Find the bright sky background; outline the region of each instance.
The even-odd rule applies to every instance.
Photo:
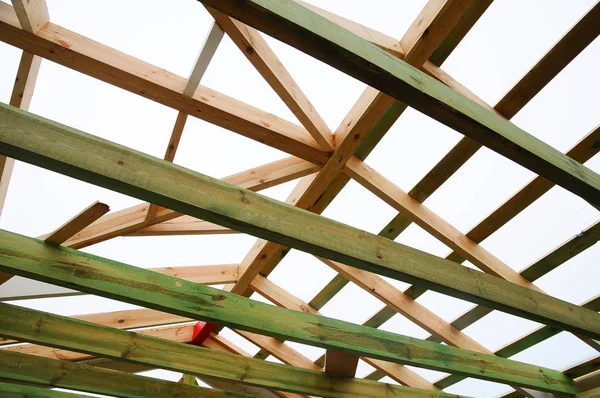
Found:
[[[441,68],[493,106],[577,20],[596,2],[591,0],[496,0]],[[157,0],[100,1],[48,0],[52,22],[177,74],[187,77],[211,22],[209,14],[194,0],[161,1]],[[45,60],[41,68],[30,111],[48,118],[162,158],[177,114],[174,110]],[[596,40],[512,120],[516,125],[564,152],[599,124],[600,40]],[[98,199],[115,211],[137,204],[137,200],[20,162],[15,167],[0,228],[35,237],[49,232]],[[599,213],[583,200],[560,188],[555,188],[484,242],[483,246],[516,270],[520,270],[599,219]],[[425,203],[429,208],[465,233],[532,178],[533,173],[483,148]],[[225,264],[240,262],[257,239],[243,234],[208,236],[119,238],[84,249],[90,253],[142,267]],[[410,190],[460,138],[460,134],[409,108],[365,162],[405,190]],[[174,162],[214,177],[224,177],[289,155],[195,118],[189,118]],[[364,89],[365,85],[280,42],[266,38],[331,129],[335,130]],[[293,115],[226,35],[201,83],[209,87],[296,123]],[[425,0],[403,1],[314,0],[310,3],[400,39],[425,4]],[[553,296],[578,304],[600,293],[600,245],[594,246],[535,283]],[[397,212],[352,181],[324,212],[325,216],[377,234]],[[268,278],[307,302],[336,274],[310,255],[293,250]],[[595,354],[593,350],[570,334],[562,333],[512,358],[560,370]],[[536,323],[495,311],[464,331],[489,349],[496,349],[538,327]],[[384,305],[351,283],[321,310],[325,315],[362,324]],[[131,305],[91,296],[18,301],[14,303],[64,315],[137,308]],[[0,42],[0,101],[8,103],[21,51]],[[429,291],[417,300],[450,322],[473,305]],[[395,240],[443,257],[451,250],[414,224]],[[480,397],[497,396],[511,387],[467,378],[446,391]],[[424,339],[429,334],[398,314],[381,328]],[[295,185],[295,181],[262,192],[283,201]],[[224,335],[254,355],[259,349],[226,329]],[[18,277],[0,287],[0,296],[23,288],[24,279]],[[290,343],[313,360],[325,350]],[[177,381],[180,374],[157,370],[148,374]],[[443,374],[419,369],[419,373],[433,382]],[[586,164],[593,170],[600,173],[599,155]],[[361,362],[357,376],[369,374],[373,369]],[[409,285],[393,280],[403,290]]]

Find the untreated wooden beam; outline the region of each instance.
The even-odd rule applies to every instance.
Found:
[[[182,92],[187,80],[184,78],[130,56],[49,22],[34,35],[22,29],[13,8],[4,2],[0,2],[0,40],[34,54],[144,97],[263,143],[293,155],[317,164],[324,164],[328,156],[304,128],[203,86],[199,86],[192,98],[183,97]]]
[[[0,324],[0,334],[2,335],[55,347],[72,349],[119,360],[152,365],[158,368],[177,371],[202,377],[207,377],[287,391],[330,397],[349,397],[358,395],[366,397],[379,397],[391,394],[410,397],[452,396],[447,394],[396,386],[358,379],[346,379],[338,381],[321,372],[283,365],[185,344],[164,340],[75,320],[69,318],[0,303],[0,312],[8,321]]]
[[[399,115],[405,110],[406,106],[395,101],[390,97],[368,87],[336,130],[334,136],[337,146],[330,158],[314,179],[307,178],[300,182],[288,200],[293,202],[298,207],[321,213],[330,202],[343,188],[349,179],[340,173],[347,161],[355,154],[360,157],[366,156],[388,130]],[[421,67],[425,61],[424,56],[434,50],[445,32],[449,31],[466,7],[468,1],[443,0],[442,2],[435,0],[428,3],[423,13],[427,16],[409,33],[411,46],[408,52],[400,54],[416,67]],[[258,274],[267,276],[285,256],[289,248],[269,242],[259,241],[242,263],[242,274],[238,282],[230,291],[247,296],[251,293],[247,288],[251,280]],[[325,12],[325,16],[343,24],[354,31],[367,32],[364,27],[359,27]],[[426,34],[429,30],[436,32],[430,37]],[[318,8],[316,12],[323,13]],[[311,10],[316,8],[310,5]]]
[[[324,151],[333,151],[332,133],[325,122],[318,113],[263,37],[258,31],[211,8],[206,7],[216,21],[277,94],[307,130]]]
[[[335,67],[430,116],[572,192],[595,205],[600,207],[600,175],[566,157],[558,151],[474,102],[459,95],[453,90],[357,36],[294,2],[277,2],[270,0],[255,0],[242,3],[231,1],[200,0],[204,3],[269,34]]]
[[[35,34],[45,25],[49,22],[50,18],[46,0],[11,0],[20,23],[24,30]]]
[[[108,212],[110,210],[109,206],[103,203],[96,201],[53,232],[43,237],[39,237],[48,243],[59,245],[63,243]]]
[[[342,352],[327,350],[325,357],[325,372],[333,376],[351,378],[355,376],[359,358],[357,356]]]

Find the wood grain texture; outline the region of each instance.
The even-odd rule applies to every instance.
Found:
[[[172,382],[83,364],[46,358],[14,352],[0,350],[0,377],[14,382],[31,383],[52,388],[56,387],[92,393],[111,395],[122,397],[145,397],[149,398],[194,397],[218,398],[233,397],[252,397],[249,395],[241,394]],[[2,397],[7,389],[3,382],[0,387]],[[42,396],[37,389],[31,396]],[[44,388],[43,391],[51,391]]]
[[[199,87],[192,98],[181,95],[187,79],[130,56],[49,22],[34,35],[22,30],[12,7],[5,3],[0,3],[0,40],[29,52],[118,87],[219,126],[301,158],[317,164],[324,164],[328,157],[304,128],[203,86]]]
[[[551,391],[573,392],[571,382],[554,371],[471,351],[420,340],[324,317],[280,308],[247,299],[231,293],[109,260],[63,247],[46,245],[41,241],[6,232],[0,232],[0,269],[10,271],[19,275],[59,285],[72,287],[82,291],[178,315],[211,322],[228,327],[266,335],[376,359],[428,368]],[[0,335],[25,341],[42,342],[22,335],[15,335],[10,331],[19,326],[13,322],[25,322],[24,316],[14,317],[15,307],[4,305],[0,311],[4,319],[9,319]],[[36,322],[34,313],[30,313],[29,321]],[[27,327],[36,336],[35,327]],[[78,350],[74,345],[65,347]],[[68,320],[76,324],[83,321]]]
[[[184,234],[189,224],[199,221],[205,223],[197,228],[191,225],[192,232],[197,229],[204,230],[211,224],[193,217],[182,216],[182,214],[165,208],[158,208],[154,220],[147,221],[148,204],[141,204],[106,215],[63,244],[73,248],[82,248],[119,236],[126,235],[139,231],[143,234],[144,228],[173,220],[180,220],[181,224],[173,226],[171,233],[169,225],[165,226],[168,234],[175,234],[181,229]],[[258,191],[272,187],[315,172],[319,169],[318,166],[298,158],[290,157],[241,172],[224,178],[226,182],[254,191]],[[161,226],[157,226],[157,230],[161,230]]]
[[[216,8],[301,50],[422,112],[572,192],[595,205],[600,207],[600,176],[579,163],[575,162],[558,151],[483,107],[366,41],[309,10],[292,2],[277,2],[270,0],[256,0],[242,3],[230,1],[201,0],[206,4]]]
[[[50,18],[46,0],[13,0],[12,2],[19,21],[24,30],[31,33],[36,33],[45,25],[49,22]]]
[[[200,218],[265,239],[366,270],[436,290],[451,295],[595,338],[600,336],[600,315],[533,291],[385,239],[324,218],[317,215],[205,176],[172,164],[77,131],[20,110],[0,105],[0,152],[7,155],[124,193]]]
[[[191,345],[183,344],[74,320],[64,317],[4,304],[0,304],[0,313],[10,321],[0,324],[0,334],[59,348],[68,348],[101,356],[136,363],[148,364],[158,368],[177,371],[202,377],[203,376],[287,391],[327,397],[349,397],[358,395],[366,397],[396,396],[419,397],[452,396],[447,394],[393,386],[387,384],[357,379],[338,381],[321,372],[277,364],[233,354],[226,353]]]
[[[105,214],[110,210],[109,206],[103,203],[96,201],[57,229],[43,238],[48,243],[60,245]]]
[[[315,109],[311,103],[265,40],[258,31],[207,6],[209,12],[234,43],[262,76],[321,147],[325,151],[333,151],[332,133],[325,122]]]

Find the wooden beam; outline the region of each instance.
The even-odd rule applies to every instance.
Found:
[[[405,105],[394,101],[392,98],[373,89],[367,88],[333,135],[337,143],[335,151],[314,180],[306,182],[306,188],[299,185],[297,206],[320,214],[343,188],[349,179],[339,173],[352,154],[365,158],[405,109]],[[427,21],[417,25],[422,25],[421,39],[416,32],[411,39],[411,47],[408,53],[399,54],[417,67],[423,66],[423,55],[434,50],[444,31],[448,31],[464,9],[466,2],[449,0],[446,6],[439,7],[440,3],[435,0],[430,2],[426,8],[428,14]],[[259,274],[267,276],[287,253],[288,248],[271,243],[259,242],[263,247],[252,251],[242,262],[242,275],[232,291],[246,296],[250,293],[247,287],[252,278]],[[364,27],[358,27],[345,20],[327,13],[323,14],[322,10],[314,10],[356,32],[368,32]],[[431,30],[436,32],[432,40],[427,39],[423,34]],[[431,7],[440,13],[440,18],[432,17],[437,13],[428,11]]]
[[[201,396],[209,398],[242,397],[250,397],[250,395],[241,394],[178,383],[93,366],[66,361],[62,361],[3,350],[0,350],[0,378],[21,383],[34,383],[38,385],[52,388],[56,387],[92,393],[128,397],[139,396],[160,398]],[[6,391],[2,385],[0,391]]]
[[[508,358],[525,350],[560,333],[558,330],[545,326],[541,326],[522,337],[496,350],[495,355],[505,358]],[[439,388],[443,389],[462,381],[464,377],[457,375],[450,375],[439,380],[435,383]],[[596,311],[600,311],[600,297],[597,296],[585,302],[580,306]]]
[[[213,21],[201,47],[201,48],[194,65],[190,73],[182,94],[187,97],[193,97],[195,92],[197,89],[202,78],[220,43],[224,33],[220,26],[214,21]]]
[[[210,285],[217,285],[233,283],[237,280],[239,273],[239,266],[236,264],[229,265],[186,266],[172,267],[148,268],[150,270],[168,275],[180,277],[195,282]],[[35,299],[54,297],[63,297],[81,295],[86,293],[55,287],[54,291],[44,285],[45,291],[32,293],[33,288],[27,288],[28,292],[7,292],[0,297],[1,301],[7,301]],[[40,285],[34,285],[36,288]]]
[[[549,52],[544,55],[536,64],[502,99],[495,107],[499,112],[510,117],[515,114],[539,92],[545,87],[548,82],[562,70],[600,34],[600,27],[597,22],[600,17],[600,3],[596,3],[552,48]]]
[[[201,220],[196,219],[188,216],[182,216],[175,219],[152,225],[147,226],[128,234],[127,236],[162,236],[185,235],[210,235],[231,234],[235,234],[240,232]]]
[[[0,2],[0,40],[34,54],[162,104],[276,148],[293,155],[317,164],[324,164],[328,157],[310,135],[301,127],[203,86],[198,87],[193,98],[183,97],[182,92],[186,79],[132,57],[63,28],[50,22],[33,35],[22,29],[14,11],[8,4]]]
[[[475,243],[481,242],[517,215],[554,186],[551,182],[541,177],[536,177],[465,235]],[[598,126],[587,135],[568,151],[566,155],[581,163],[588,161],[600,150],[596,143],[600,138],[600,126]],[[542,266],[543,262],[538,265],[542,268],[552,269],[549,267],[560,265],[560,261],[565,261],[578,253],[577,248],[584,250],[595,242],[596,236],[595,231],[590,233],[584,233],[567,246],[566,250],[562,250],[554,255],[549,255],[547,266]],[[315,303],[322,306],[326,303],[347,284],[348,280],[338,275],[315,297]],[[412,222],[400,212],[378,235],[394,239]],[[490,309],[479,306],[468,316],[453,323],[459,329],[465,328],[471,323],[464,323],[470,318],[472,323],[489,313]],[[381,311],[372,317],[372,322],[366,323],[372,327],[378,327],[388,321],[396,312],[385,306]],[[420,183],[409,192],[409,196],[421,202],[433,191],[418,189]],[[425,293],[427,289],[414,285],[405,291],[406,295],[414,299]],[[454,251],[445,258],[460,263],[466,259]],[[531,271],[525,271],[524,277],[533,282]],[[431,189],[435,190],[440,185],[436,185]],[[421,182],[426,181],[428,177],[425,177]],[[432,172],[428,176],[436,174]],[[436,167],[444,162],[440,162]],[[567,247],[572,246],[572,250]]]
[[[47,243],[59,245],[63,243],[70,238],[92,223],[105,214],[110,210],[109,206],[103,203],[96,201],[53,232],[45,236],[39,237]],[[0,281],[0,285],[5,282],[11,279],[11,277],[2,276],[3,281]]]
[[[156,216],[152,221],[147,221],[146,216],[149,204],[141,204],[104,216],[71,239],[64,243],[64,247],[81,248],[119,236],[126,235],[149,226],[181,217],[181,221],[184,226],[193,221],[199,221],[195,218],[183,216],[179,213],[165,208],[158,209]],[[290,157],[241,172],[224,178],[226,182],[254,191],[258,191],[284,183],[317,171],[318,167],[311,163],[294,157]]]
[[[203,376],[280,390],[332,397],[348,397],[352,396],[379,397],[391,394],[419,397],[432,397],[432,392],[355,379],[336,381],[322,372],[298,368],[216,351],[195,346],[187,345],[74,320],[64,317],[0,303],[0,312],[10,320],[0,325],[0,334],[51,346],[74,349],[105,357],[137,363],[144,363],[163,369],[178,371],[202,377]],[[435,395],[450,396],[447,394],[439,393]],[[568,387],[567,391],[577,392]]]
[[[6,398],[27,398],[31,397],[48,398],[88,398],[88,396],[69,392],[58,391],[45,388],[36,387],[32,385],[26,385],[10,383],[5,383],[0,381],[0,391],[2,391],[2,396]]]
[[[572,192],[596,206],[600,206],[600,176],[579,163],[574,162],[558,151],[474,102],[459,95],[453,90],[386,53],[382,50],[307,9],[292,2],[277,3],[271,0],[257,0],[241,3],[229,1],[201,0],[202,2],[267,33],[337,68],[430,116]]]
[[[351,378],[355,376],[359,358],[353,355],[337,351],[327,350],[325,357],[325,372],[333,376],[347,378]]]
[[[462,266],[287,205],[172,164],[74,130],[14,108],[0,105],[0,153],[78,178],[180,211],[193,216],[320,256],[383,275],[417,284],[451,295],[594,338],[600,337],[600,315]],[[125,170],[142,170],[143,176]],[[166,180],[178,184],[164,184]]]
[[[45,25],[49,22],[50,18],[46,0],[12,0],[13,5],[21,27],[28,32],[35,34]]]
[[[258,31],[215,10],[208,7],[207,9],[236,45],[283,101],[324,151],[333,151],[332,134],[326,123],[316,111],[313,106],[265,40]]]
[[[40,237],[47,243],[59,245],[63,243],[105,214],[110,210],[109,206],[103,203],[96,201],[53,232],[44,237]]]
[[[395,334],[324,317],[275,307],[247,299],[231,293],[109,260],[60,246],[49,246],[40,241],[6,232],[0,232],[0,269],[31,278],[55,284],[73,287],[79,290],[179,315],[202,320],[233,328],[267,335],[391,362],[412,365],[545,390],[569,392],[571,383],[561,376],[557,379],[554,371],[471,351],[410,338]],[[11,332],[24,318],[13,313],[16,307],[5,305],[0,307],[3,319],[9,319],[3,332],[0,324],[0,334],[20,340],[46,343],[21,334],[16,335]],[[576,307],[572,311],[579,314],[585,311],[598,316],[590,310],[583,310]],[[36,322],[36,316],[30,313],[29,321]],[[36,329],[23,325],[30,331]],[[78,347],[66,346],[73,349]]]
[[[10,105],[26,110],[28,110],[31,101],[41,62],[41,58],[37,57],[30,53],[23,52],[21,58],[18,69],[10,100]],[[8,158],[4,156],[0,155],[0,214],[1,216],[14,166],[14,159]],[[0,282],[4,279],[0,276]]]

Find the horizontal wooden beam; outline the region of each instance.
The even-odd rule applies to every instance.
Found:
[[[6,270],[25,277],[74,288],[90,293],[174,314],[207,321],[229,327],[263,334],[298,342],[368,357],[493,380],[545,390],[571,392],[569,380],[561,376],[557,379],[554,371],[474,352],[430,342],[422,341],[383,331],[315,315],[296,312],[253,301],[237,295],[191,282],[109,260],[67,248],[46,245],[41,241],[0,230],[0,270]],[[4,333],[9,337],[30,341],[21,337]],[[7,315],[3,315],[3,319],[13,319]]]
[[[289,44],[350,75],[460,132],[583,198],[596,206],[600,206],[600,176],[497,115],[397,58],[311,11],[291,1],[256,0],[244,2],[213,0],[200,1]]]
[[[156,398],[189,397],[223,398],[228,397],[252,397],[249,395],[241,394],[178,383],[93,366],[66,361],[62,361],[14,352],[4,350],[0,350],[0,379],[23,383],[32,383],[51,388],[61,388],[92,393],[123,397],[141,397]],[[1,387],[0,391],[7,391]],[[34,394],[30,396],[44,396]],[[4,397],[4,393],[0,394]]]
[[[181,220],[184,229],[187,224],[198,220],[197,218],[185,216],[173,210],[162,208],[158,209],[156,217],[149,222],[146,217],[149,205],[142,204],[108,214],[97,221],[63,244],[73,248],[82,248],[120,236],[127,235],[149,226],[156,225],[166,221],[174,220]],[[290,157],[272,162],[222,178],[228,183],[254,191],[260,191],[316,172],[320,168],[309,162],[293,157]]]
[[[29,52],[118,87],[219,126],[316,164],[324,164],[328,156],[304,128],[203,86],[198,87],[193,97],[189,98],[182,95],[186,79],[68,30],[51,22],[42,27],[35,35],[22,29],[13,8],[4,2],[0,2],[0,40]]]
[[[513,284],[437,257],[276,201],[169,163],[89,135],[9,106],[0,105],[0,153],[166,207],[199,218],[265,239],[369,271],[429,288],[434,290],[597,339],[600,335],[600,315],[565,302]],[[135,170],[144,170],[142,175]]]
[[[124,361],[151,365],[157,368],[178,371],[202,377],[208,377],[269,388],[326,397],[353,397],[358,395],[366,397],[377,397],[393,395],[411,397],[451,396],[448,394],[431,392],[358,379],[348,379],[337,381],[322,372],[283,365],[166,340],[97,325],[47,313],[0,303],[0,313],[3,319],[0,329],[1,335],[54,347],[71,349],[91,354]],[[195,302],[199,303],[198,295]]]
[[[88,398],[88,395],[85,395],[68,392],[53,390],[46,388],[37,387],[32,385],[26,385],[10,383],[5,383],[0,381],[0,391],[4,398],[28,398],[32,397],[43,398]]]

